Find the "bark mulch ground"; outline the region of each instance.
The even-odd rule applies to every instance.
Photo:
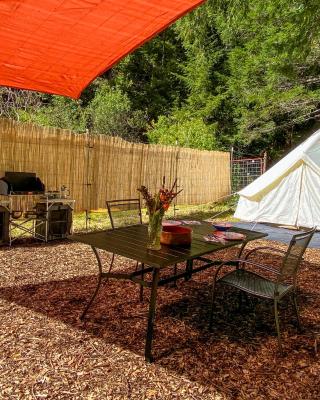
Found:
[[[96,266],[94,257],[89,247],[65,241],[48,244],[23,244],[0,249],[0,399],[229,399],[320,399],[320,360],[315,351],[315,337],[311,332],[320,330],[320,250],[308,250],[299,277],[299,300],[304,331],[297,334],[293,309],[289,302],[284,302],[281,311],[284,355],[278,353],[271,303],[251,298],[239,312],[237,292],[233,290],[220,289],[217,295],[213,334],[207,328],[210,283],[212,279],[212,270],[194,276],[190,282],[180,281],[176,287],[162,287],[159,291],[154,348],[156,361],[152,366],[145,363],[143,355],[149,292],[145,289],[145,302],[139,303],[139,288],[129,282],[110,281],[104,284],[84,323],[79,321],[78,317],[93,289],[96,281]],[[279,263],[277,256],[271,253],[262,253],[258,258],[264,262]],[[231,258],[236,254],[233,248],[219,254],[220,258]],[[129,261],[118,258],[118,267],[122,268]],[[276,243],[272,244],[282,248],[287,247]],[[261,241],[253,246],[267,243]]]

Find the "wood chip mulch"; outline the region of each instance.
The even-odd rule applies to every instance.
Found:
[[[304,332],[297,332],[293,310],[290,302],[284,301],[280,311],[284,352],[281,356],[278,351],[271,304],[267,301],[250,298],[239,311],[237,291],[220,288],[217,296],[213,333],[207,329],[210,284],[212,280],[212,269],[196,275],[189,281],[180,280],[176,287],[168,286],[159,289],[154,348],[156,360],[154,364],[146,364],[143,357],[149,292],[146,288],[144,303],[139,303],[139,287],[129,282],[121,281],[105,282],[83,324],[78,318],[95,286],[97,269],[93,253],[88,246],[65,241],[46,244],[27,243],[0,249],[0,399],[228,399],[292,399],[320,399],[320,357],[316,352],[316,333],[320,331],[320,250],[308,249],[299,277],[299,301]],[[271,253],[262,253],[256,259],[264,262],[279,263],[279,257]],[[226,259],[234,257],[236,249],[229,249],[213,256]],[[118,269],[128,265],[130,261],[117,257]],[[258,241],[254,245],[270,245],[270,242]],[[277,243],[271,243],[283,249],[287,246]],[[105,262],[110,255],[104,254]]]

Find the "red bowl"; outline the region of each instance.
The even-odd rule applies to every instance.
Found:
[[[177,226],[164,226],[161,233],[160,242],[165,245],[172,246],[186,246],[191,244],[192,233],[192,229],[187,227]]]

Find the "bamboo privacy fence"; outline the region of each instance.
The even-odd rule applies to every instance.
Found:
[[[154,190],[160,186],[162,176],[166,176],[168,182],[172,182],[177,176],[179,188],[184,188],[178,199],[178,204],[200,204],[214,201],[230,193],[230,157],[228,152],[210,151],[204,151],[175,147],[134,143],[127,142],[119,138],[100,135],[77,134],[66,130],[38,126],[31,124],[21,124],[14,121],[0,118],[0,176],[3,176],[5,171],[14,171],[35,172],[46,185],[46,190],[57,190],[63,185],[67,186],[76,202],[76,210],[93,210],[105,207],[105,200],[137,197],[137,187],[143,184]]]

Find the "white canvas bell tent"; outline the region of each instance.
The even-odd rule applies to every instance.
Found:
[[[253,182],[239,192],[240,197],[234,217],[246,221],[265,222],[283,225],[287,225],[301,227],[312,227],[316,226],[320,227],[320,130],[318,130],[305,141]]]

